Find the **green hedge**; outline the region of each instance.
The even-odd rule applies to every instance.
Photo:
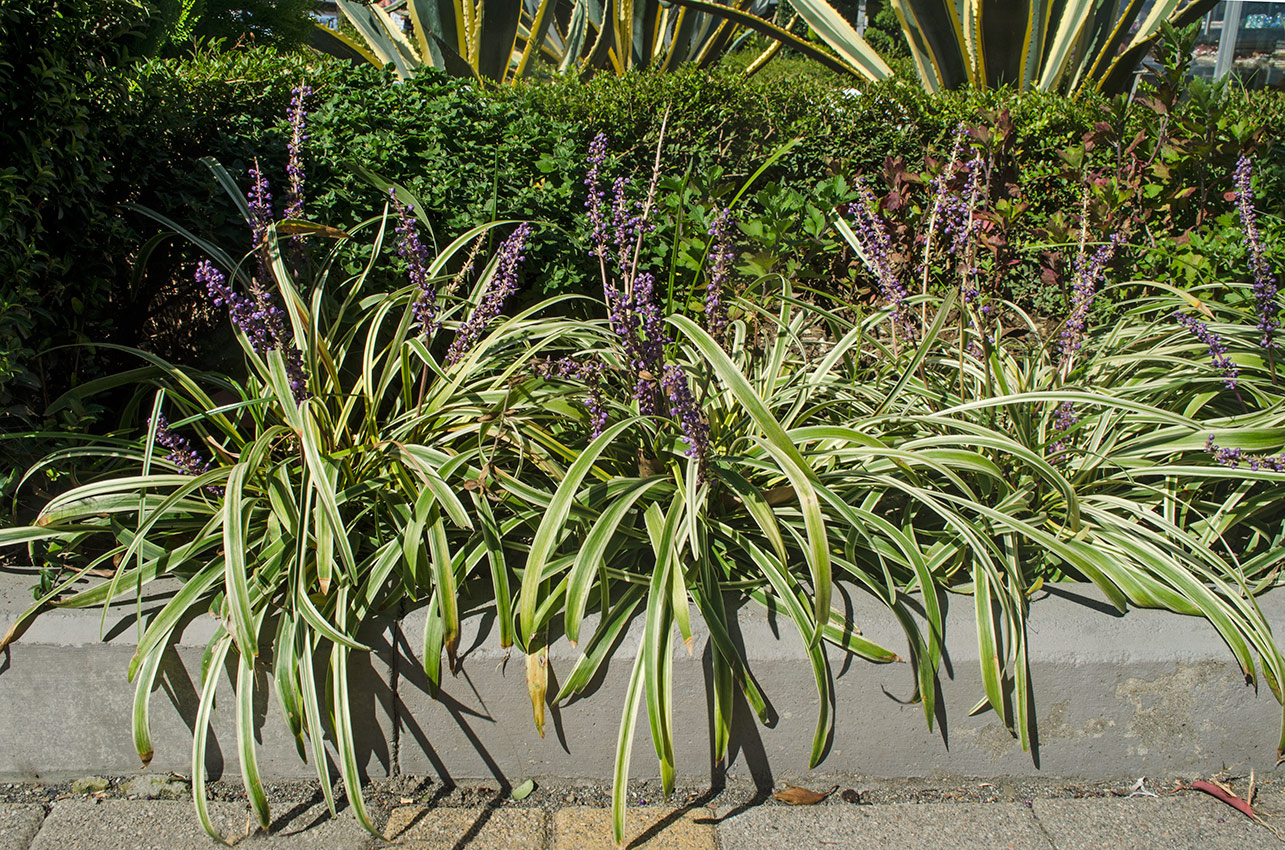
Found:
[[[76,357],[58,357],[42,364],[33,360],[33,350],[78,339],[93,329],[92,317],[118,271],[116,250],[132,238],[110,205],[104,202],[104,190],[111,178],[111,158],[116,151],[112,131],[119,119],[108,109],[123,92],[122,82],[109,69],[122,58],[125,41],[139,21],[138,10],[124,3],[92,3],[87,0],[17,0],[0,4],[0,166],[0,411],[39,389],[44,375],[76,366]]]
[[[1081,140],[1103,113],[1100,102],[1007,92],[962,92],[930,96],[914,85],[893,82],[856,92],[843,90],[822,75],[746,81],[726,70],[535,84],[496,90],[428,72],[400,85],[376,69],[250,51],[139,65],[127,70],[99,73],[74,95],[81,130],[52,141],[57,172],[47,187],[39,182],[40,167],[19,163],[6,171],[0,190],[57,199],[0,248],[0,264],[28,288],[52,287],[59,293],[46,316],[9,312],[10,334],[29,349],[90,337],[153,347],[170,356],[196,362],[215,322],[189,280],[197,252],[178,237],[149,242],[165,229],[126,204],[144,205],[234,250],[244,250],[247,230],[199,159],[214,156],[240,179],[256,156],[277,186],[284,186],[285,108],[292,87],[305,78],[314,89],[309,120],[309,215],[328,224],[348,226],[370,212],[379,193],[347,167],[352,162],[404,184],[423,198],[440,243],[493,216],[545,221],[532,251],[537,291],[562,291],[580,286],[589,269],[558,264],[556,246],[581,230],[583,154],[594,133],[606,132],[619,170],[646,181],[662,114],[671,106],[663,166],[699,202],[749,177],[774,149],[795,138],[802,140],[761,177],[746,216],[805,205],[819,181],[831,180],[829,202],[847,197],[833,178],[878,173],[898,157],[916,169],[926,150],[947,148],[956,124],[1009,109],[1016,129],[1006,154],[1019,166],[1033,202],[1023,225],[1033,231],[1069,202],[1068,184],[1054,179],[1064,165],[1058,153]],[[1284,110],[1279,94],[1233,95],[1225,124],[1241,121],[1278,132]],[[1278,170],[1268,178],[1262,206],[1279,208],[1285,189]],[[17,103],[18,114],[40,112],[39,101]],[[804,245],[812,236],[795,232],[791,245]],[[145,274],[134,275],[139,259],[146,258]],[[1210,202],[1227,207],[1217,191]],[[26,397],[34,409],[42,396]]]

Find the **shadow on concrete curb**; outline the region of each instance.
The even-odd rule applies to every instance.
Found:
[[[806,767],[819,703],[812,673],[792,624],[743,607],[733,633],[772,708],[772,724],[762,726],[742,699],[736,704],[729,762],[712,762],[709,635],[693,611],[693,653],[675,641],[673,725],[680,780],[720,786],[731,777],[765,789],[782,780],[848,775],[895,778],[940,775],[1105,778],[1127,775],[1173,775],[1273,768],[1282,709],[1266,688],[1255,694],[1212,626],[1202,620],[1145,609],[1119,615],[1091,585],[1057,585],[1031,604],[1028,634],[1039,752],[1027,754],[991,712],[967,716],[982,694],[973,608],[969,597],[949,597],[938,723],[929,731],[920,705],[909,702],[915,687],[909,664],[874,665],[829,648],[834,681],[835,727],[826,758],[814,772]],[[500,649],[492,615],[474,614],[463,621],[461,672],[444,675],[440,699],[430,698],[421,660],[425,613],[417,609],[373,625],[370,656],[353,655],[351,690],[361,766],[369,779],[397,774],[435,775],[447,783],[544,777],[609,783],[623,695],[643,630],[637,617],[588,694],[550,710],[545,739],[535,732],[521,653]],[[125,774],[140,769],[129,729],[133,687],[125,678],[138,634],[132,600],[108,612],[57,610],[44,613],[0,659],[0,779],[55,780],[92,773]],[[215,626],[211,618],[188,622],[161,670],[150,704],[155,748],[151,771],[188,773],[202,651]],[[256,705],[260,723],[260,767],[266,779],[313,778],[315,769],[299,759],[267,677]],[[236,776],[231,677],[226,675],[217,700],[207,766],[212,778]],[[867,638],[903,652],[901,629],[882,604],[856,592],[843,599]],[[30,604],[30,575],[0,571],[0,622],[9,623]],[[637,724],[631,777],[648,779],[657,773],[647,723]],[[551,696],[580,653],[559,638],[549,646]],[[1285,593],[1261,597],[1262,612],[1274,627],[1285,626]]]

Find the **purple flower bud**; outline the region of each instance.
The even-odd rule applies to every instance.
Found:
[[[293,97],[288,112],[291,129],[291,138],[288,144],[287,174],[289,182],[289,190],[287,196],[287,207],[284,214],[285,219],[297,219],[302,217],[304,205],[303,197],[304,175],[302,164],[302,148],[307,139],[305,131],[306,110],[305,105],[306,98],[312,93],[310,87],[302,83],[292,90]]]
[[[1204,322],[1176,311],[1172,317],[1199,340],[1206,345],[1213,365],[1222,372],[1224,385],[1229,389],[1236,390],[1238,386],[1238,370],[1234,363],[1227,357],[1227,349],[1220,336],[1211,332]]]
[[[501,313],[504,303],[517,289],[518,270],[525,257],[523,253],[527,241],[533,229],[530,224],[522,223],[500,247],[495,273],[476,309],[456,334],[447,352],[446,360],[449,365],[454,365],[472,348],[488,324]]]
[[[1274,336],[1280,326],[1280,306],[1278,302],[1278,285],[1265,257],[1262,240],[1257,224],[1252,185],[1252,165],[1248,157],[1241,156],[1235,172],[1236,200],[1249,251],[1249,261],[1253,282],[1253,292],[1258,320],[1257,326],[1262,335],[1259,343],[1262,348],[1275,348]]]
[[[421,334],[431,333],[439,326],[436,290],[428,273],[428,253],[419,236],[417,222],[413,209],[408,205],[403,205],[397,200],[394,189],[389,188],[389,199],[398,215],[397,233],[398,237],[398,253],[408,264],[408,278],[417,290],[412,307]]]

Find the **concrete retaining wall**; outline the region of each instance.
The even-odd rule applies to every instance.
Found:
[[[1029,635],[1039,743],[1036,756],[1024,752],[992,714],[966,715],[982,695],[971,598],[950,596],[941,686],[946,722],[929,732],[920,707],[903,703],[914,691],[909,664],[875,665],[831,651],[837,720],[828,756],[812,776],[1038,775],[1081,778],[1208,773],[1226,767],[1272,769],[1282,710],[1265,686],[1259,694],[1245,684],[1229,651],[1209,624],[1155,610],[1116,615],[1091,586],[1065,585],[1032,604]],[[521,653],[504,658],[489,614],[466,617],[462,640],[463,670],[444,682],[442,702],[427,696],[420,656],[424,624],[422,610],[377,625],[367,637],[376,652],[354,660],[352,691],[362,762],[371,778],[398,772],[461,780],[539,777],[609,781],[626,680],[642,631],[639,617],[590,695],[549,711],[544,740],[534,730]],[[0,779],[56,779],[95,773],[127,773],[140,767],[129,731],[133,689],[125,675],[138,633],[133,602],[109,611],[51,611],[42,616],[0,659]],[[804,776],[819,701],[794,625],[767,616],[755,606],[742,609],[738,628],[749,664],[776,716],[771,728],[762,727],[744,704],[739,705],[728,772],[764,783]],[[200,658],[214,623],[207,617],[187,625],[151,696],[155,770],[188,773]],[[708,635],[698,621],[692,656],[676,641],[674,727],[680,779],[699,784],[716,779],[709,746]],[[307,778],[314,770],[298,758],[265,675],[261,700],[261,768],[266,778]],[[217,701],[208,770],[237,776],[230,679]],[[904,652],[900,629],[882,606],[866,597],[853,597],[855,618],[867,637]],[[30,602],[30,577],[0,572],[0,621],[7,626]],[[639,779],[658,774],[644,714],[636,731],[632,774]],[[550,695],[575,662],[578,651],[559,640],[550,647]],[[1264,614],[1278,630],[1285,622],[1285,593],[1263,598]]]

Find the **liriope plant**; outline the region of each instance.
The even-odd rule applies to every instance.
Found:
[[[1251,252],[1252,283],[1220,285],[1215,292],[1183,291],[1159,282],[1128,281],[1108,300],[1117,312],[1109,322],[1098,321],[1099,289],[1114,256],[1128,246],[1119,233],[1096,244],[1080,239],[1065,319],[1052,331],[978,282],[970,248],[974,215],[983,199],[967,191],[944,205],[960,213],[952,236],[958,279],[914,296],[888,258],[888,240],[869,196],[838,229],[872,270],[884,307],[854,323],[866,351],[851,358],[851,430],[870,442],[870,449],[851,440],[813,448],[833,454],[837,489],[911,529],[939,567],[942,586],[974,596],[985,697],[976,710],[990,707],[1028,747],[1033,708],[1026,656],[1025,619],[1029,596],[1050,580],[1090,580],[1122,611],[1131,604],[1203,617],[1219,632],[1250,683],[1261,674],[1279,701],[1285,660],[1253,596],[1277,582],[1284,558],[1277,490],[1285,480],[1285,432],[1274,360],[1280,310],[1254,218],[1247,163],[1242,161],[1236,181]]]
[[[736,689],[765,723],[769,705],[732,639],[725,593],[732,591],[788,616],[801,635],[818,690],[818,715],[810,762],[820,762],[833,726],[832,678],[825,643],[882,664],[900,659],[894,651],[863,638],[860,627],[830,602],[836,580],[853,584],[883,600],[906,633],[927,718],[933,720],[942,622],[935,595],[928,594],[928,627],[919,628],[901,589],[934,581],[916,546],[901,530],[825,485],[826,454],[807,453],[796,431],[839,426],[848,401],[844,361],[859,337],[845,339],[823,360],[808,354],[802,331],[810,318],[782,280],[763,284],[785,286],[771,308],[724,290],[732,261],[729,213],[715,214],[701,322],[664,306],[691,302],[686,292],[665,296],[656,276],[639,262],[652,208],[652,196],[635,202],[618,181],[612,198],[604,188],[605,139],[600,135],[591,147],[589,187],[590,249],[603,277],[603,319],[571,323],[536,368],[547,387],[561,388],[585,425],[581,429],[549,428],[539,440],[569,462],[550,500],[532,501],[543,512],[527,553],[516,605],[518,641],[539,657],[553,632],[587,644],[554,700],[569,699],[589,684],[631,616],[643,618],[643,637],[633,662],[619,734],[613,785],[613,832],[621,839],[634,726],[645,712],[666,793],[674,787],[676,757],[670,720],[674,701],[671,661],[677,637],[691,649],[693,607],[708,626],[713,652],[715,758],[726,758]],[[900,551],[908,568],[894,579],[866,552]],[[596,606],[602,615],[592,635],[582,631],[588,606]],[[545,689],[532,687],[539,725]]]
[[[776,277],[739,296],[730,291],[732,213],[714,211],[703,291],[641,266],[657,181],[642,201],[604,189],[605,140],[591,146],[588,246],[603,276],[602,319],[585,321],[544,314],[545,304],[505,316],[530,225],[500,221],[473,228],[431,258],[419,239],[413,199],[395,187],[385,211],[347,233],[307,223],[302,209],[301,106],[296,108],[284,221],[275,217],[258,173],[241,205],[255,248],[241,259],[193,236],[211,257],[198,278],[235,324],[247,366],[244,379],[177,368],[140,351],[141,368],[80,391],[144,382],[148,425],[48,462],[115,457],[116,471],[54,498],[31,527],[0,530],[0,544],[57,543],[83,555],[80,568],[22,617],[4,643],[44,607],[100,605],[158,578],[179,578],[182,587],[146,625],[131,670],[138,687],[133,721],[140,756],[149,758],[148,697],[164,650],[188,614],[208,610],[221,624],[206,653],[192,759],[197,813],[210,834],[203,769],[210,710],[225,665],[233,667],[241,773],[261,824],[269,820],[253,742],[256,674],[270,664],[283,713],[303,753],[314,758],[331,806],[323,736],[332,734],[355,816],[372,830],[360,793],[346,675],[352,653],[366,650],[361,625],[403,599],[428,603],[422,655],[431,686],[455,660],[461,585],[489,584],[502,644],[523,650],[537,728],[547,705],[583,691],[635,616],[644,621],[622,711],[613,787],[613,831],[621,838],[634,727],[645,712],[665,789],[674,786],[672,651],[692,639],[693,607],[706,622],[712,643],[715,756],[727,755],[735,690],[762,719],[768,702],[733,642],[727,594],[752,599],[794,622],[815,677],[819,711],[810,762],[820,761],[835,718],[826,645],[879,663],[899,660],[831,603],[836,584],[877,596],[902,627],[926,721],[935,718],[944,592],[972,595],[978,630],[983,701],[1026,747],[1035,739],[1026,629],[1029,600],[1049,581],[1092,580],[1115,605],[1159,607],[1209,620],[1251,681],[1261,675],[1279,700],[1285,663],[1253,596],[1278,581],[1285,558],[1276,490],[1285,477],[1285,427],[1274,362],[1280,312],[1253,218],[1247,163],[1238,177],[1254,282],[1186,293],[1156,282],[1123,283],[1112,322],[1097,321],[1097,291],[1124,236],[1092,245],[1084,222],[1066,318],[1052,332],[973,275],[973,209],[985,199],[970,178],[939,183],[955,221],[953,279],[929,280],[942,245],[927,235],[922,278],[900,280],[872,204],[856,204],[838,230],[873,271],[880,303],[872,310],[819,306]],[[560,632],[584,649],[558,694],[548,695],[547,645]],[[371,291],[390,242],[408,266],[411,284],[393,292]],[[365,267],[339,280],[337,257],[371,234]],[[489,234],[504,241],[475,278],[473,255]],[[79,581],[101,567],[113,578],[87,589]],[[338,245],[314,265],[308,258],[325,238]],[[213,173],[240,199],[233,177],[216,165]],[[595,607],[601,616],[590,634],[584,616]]]
[[[253,705],[264,672],[270,669],[281,710],[302,756],[313,759],[329,809],[335,810],[324,739],[331,735],[353,813],[365,828],[376,832],[362,801],[347,675],[352,653],[369,651],[362,625],[405,598],[430,604],[424,661],[430,683],[440,680],[441,658],[456,664],[460,586],[474,579],[491,587],[501,614],[500,642],[511,645],[509,537],[528,519],[508,510],[496,479],[521,477],[526,492],[555,472],[525,458],[520,422],[532,401],[514,394],[514,379],[526,373],[533,341],[551,328],[529,310],[507,317],[501,311],[517,284],[529,224],[495,222],[475,227],[431,258],[418,235],[417,215],[393,193],[383,213],[346,232],[303,222],[301,144],[303,89],[297,91],[284,222],[275,220],[266,182],[255,168],[248,197],[242,199],[230,174],[212,163],[218,180],[232,191],[253,234],[255,248],[242,260],[193,235],[211,257],[196,272],[216,307],[227,308],[245,359],[246,377],[240,379],[177,367],[148,352],[134,351],[141,367],[81,389],[81,393],[138,384],[151,413],[141,430],[51,458],[44,463],[68,463],[105,454],[116,460],[109,473],[51,499],[30,527],[0,529],[0,545],[57,542],[84,562],[21,617],[2,641],[7,645],[43,608],[103,605],[161,579],[177,579],[181,586],[144,625],[129,672],[135,685],[134,740],[144,765],[152,758],[148,703],[162,658],[181,624],[206,611],[220,622],[203,658],[192,757],[192,788],[204,830],[219,839],[206,804],[205,757],[213,700],[226,666],[233,671],[238,754],[245,787],[261,827],[270,819],[257,763]],[[370,291],[392,241],[409,269],[410,284],[390,293]],[[335,261],[368,232],[367,260],[352,277],[337,276]],[[465,250],[513,228],[477,275]],[[313,270],[308,258],[319,239],[335,240]],[[112,570],[112,578],[85,588],[82,580],[101,567]]]
[[[335,287],[348,295],[333,301],[320,281],[305,298],[285,270],[281,255],[292,249],[271,225],[266,233],[276,286],[273,297],[296,330],[285,338],[299,355],[255,348],[256,326],[239,333],[251,370],[245,381],[191,372],[139,351],[146,365],[122,378],[156,387],[151,418],[135,451],[116,452],[133,461],[106,478],[68,490],[47,504],[31,527],[0,530],[0,544],[54,540],[89,555],[87,563],[23,616],[24,621],[51,604],[71,608],[101,605],[161,578],[179,578],[183,586],[146,625],[129,672],[136,683],[135,740],[144,764],[151,758],[147,705],[159,664],[179,625],[196,612],[211,612],[221,624],[206,653],[193,752],[193,789],[202,825],[215,836],[205,805],[204,759],[210,709],[226,661],[235,668],[238,746],[244,782],[262,826],[269,822],[253,744],[255,673],[270,663],[281,708],[303,756],[312,757],[331,807],[324,737],[332,733],[355,817],[374,832],[362,802],[352,734],[347,671],[351,652],[370,650],[361,633],[363,624],[404,598],[429,602],[432,610],[426,644],[430,679],[439,679],[442,653],[453,665],[459,632],[459,587],[476,574],[504,601],[511,571],[502,540],[512,518],[490,502],[495,476],[528,468],[510,434],[523,407],[512,395],[512,376],[523,369],[529,342],[540,330],[529,316],[496,319],[468,345],[447,347],[445,356],[422,329],[417,288],[358,298],[366,272]],[[475,315],[447,309],[437,335],[465,339]],[[480,293],[503,285],[504,251],[481,276]],[[116,564],[112,579],[84,590],[77,581],[93,568]],[[436,271],[471,238],[448,247],[425,279],[442,281]],[[370,259],[377,259],[387,220],[379,218]],[[328,658],[327,676],[312,668],[316,657]],[[78,450],[57,459],[72,462],[92,450]],[[319,693],[318,679],[332,683],[331,694]]]

